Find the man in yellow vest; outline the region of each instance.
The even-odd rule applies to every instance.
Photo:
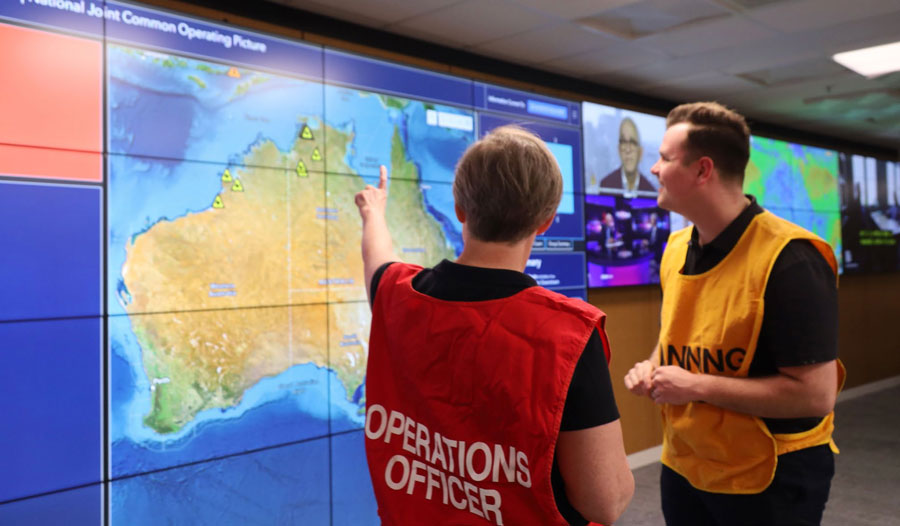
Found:
[[[678,106],[669,113],[658,160],[651,171],[660,179],[658,206],[685,216],[695,225],[671,234],[660,266],[663,295],[659,343],[649,359],[636,364],[625,377],[626,388],[638,395],[645,395],[661,406],[664,433],[662,458],[661,491],[663,513],[669,526],[811,525],[820,523],[834,471],[833,408],[843,371],[837,359],[837,265],[831,247],[815,235],[760,208],[753,196],[743,194],[743,175],[749,159],[749,129],[743,117],[717,103],[695,103]]]

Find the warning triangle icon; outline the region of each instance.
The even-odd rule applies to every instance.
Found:
[[[321,161],[322,159],[319,149],[316,146],[313,151],[311,157],[313,161]]]
[[[218,209],[220,209],[224,208],[224,204],[222,198],[221,200],[221,196],[216,196],[216,197],[213,203],[213,208]]]
[[[307,168],[303,160],[299,161],[297,167],[296,166],[296,171],[299,177],[308,177],[308,173]]]
[[[231,182],[233,179],[229,169],[225,169],[223,173],[221,178],[222,182]]]
[[[308,126],[309,125],[304,125],[301,131],[300,136],[302,139],[307,140],[313,140],[314,138],[313,134],[311,130]]]
[[[232,191],[237,192],[241,192],[245,191],[240,180],[238,179],[237,178],[231,188]]]
[[[239,71],[236,67],[232,67],[228,70],[227,75],[232,78],[240,78],[241,76],[240,72]]]

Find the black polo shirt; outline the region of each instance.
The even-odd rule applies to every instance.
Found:
[[[756,351],[749,370],[750,378],[777,374],[779,367],[800,366],[830,361],[837,358],[838,307],[836,278],[830,266],[815,247],[808,240],[793,240],[787,244],[775,261],[764,294],[764,314]],[[747,195],[751,202],[714,240],[701,247],[697,228],[693,228],[682,274],[689,275],[701,274],[715,267],[735,246],[755,215],[764,212],[753,196]],[[774,419],[763,418],[772,433],[792,433],[810,429],[820,422],[820,418]]]
[[[575,431],[609,423],[620,418],[614,397],[602,340],[595,328],[576,366],[567,395],[560,427],[560,431]],[[511,270],[485,268],[462,265],[445,260],[433,268],[424,269],[413,278],[412,285],[416,291],[444,301],[481,301],[499,299],[511,296],[529,287],[537,286],[536,281],[526,274]],[[564,518],[572,525],[582,526],[589,523],[570,504],[566,495],[564,483],[554,457],[551,480],[557,506]],[[384,272],[391,263],[386,263],[379,268],[373,276],[369,296],[375,298],[378,284]]]

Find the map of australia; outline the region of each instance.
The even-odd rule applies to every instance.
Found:
[[[453,217],[449,184],[455,159],[474,138],[474,130],[428,125],[428,110],[465,115],[464,111],[224,65],[118,46],[108,46],[109,162],[109,290],[111,373],[111,464],[114,477],[324,434],[329,429],[357,428],[362,424],[369,315],[359,253],[361,227],[353,196],[371,179],[372,165],[387,164],[390,171],[388,221],[399,258],[422,265],[453,257],[459,248],[459,228]],[[340,109],[325,114],[326,101],[340,101]]]

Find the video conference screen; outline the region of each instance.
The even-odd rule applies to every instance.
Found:
[[[659,283],[659,264],[670,232],[683,228],[689,224],[682,216],[657,207],[658,179],[649,172],[659,157],[659,148],[666,128],[664,117],[586,102],[582,106],[582,115],[585,155],[585,246],[589,287],[602,287]]]
[[[841,213],[843,244],[843,260],[845,272],[852,274],[900,271],[900,164],[863,156],[840,153],[840,172],[842,203]]]

